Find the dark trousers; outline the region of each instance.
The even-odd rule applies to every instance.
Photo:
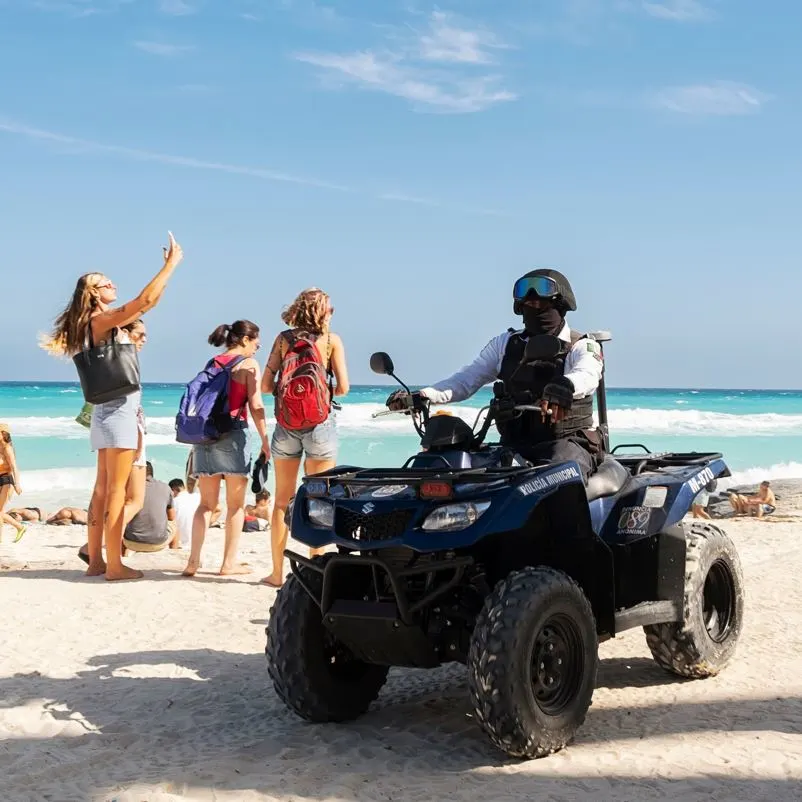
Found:
[[[578,464],[586,484],[589,477],[596,469],[596,461],[590,450],[584,446],[580,440],[572,438],[565,438],[532,445],[522,446],[514,449],[524,458],[531,461],[547,461],[551,463],[558,463],[568,461],[574,461]]]

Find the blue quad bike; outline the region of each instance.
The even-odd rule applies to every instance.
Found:
[[[493,743],[510,757],[536,758],[558,751],[572,740],[590,705],[599,665],[598,644],[626,630],[642,626],[653,657],[662,668],[684,678],[703,678],[719,673],[732,658],[742,628],[744,607],[742,570],[736,549],[726,534],[712,523],[683,520],[698,490],[730,472],[719,453],[653,453],[640,444],[609,449],[605,388],[602,380],[595,398],[605,458],[585,486],[577,463],[532,464],[502,445],[483,442],[492,422],[541,407],[530,398],[509,398],[500,383],[473,428],[457,416],[429,413],[426,401],[413,393],[409,414],[421,439],[422,450],[397,468],[338,467],[303,479],[287,516],[293,538],[311,547],[336,546],[336,551],[309,559],[287,549],[292,571],[277,595],[266,630],[268,670],[278,696],[302,718],[315,722],[341,722],[361,716],[378,696],[392,666],[432,668],[455,660],[466,665],[473,717]],[[556,350],[556,337],[532,337],[522,361],[535,362]],[[371,369],[400,381],[386,352],[371,356]],[[594,334],[601,343],[611,339],[605,332]]]

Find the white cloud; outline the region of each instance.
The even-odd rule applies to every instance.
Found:
[[[272,181],[299,184],[346,192],[351,191],[348,187],[332,183],[259,168],[207,161],[115,145],[105,144],[52,132],[13,122],[0,120],[0,131],[25,137],[31,139],[75,147],[85,151],[105,152],[134,160],[161,163],[171,165],[250,176]]]
[[[681,22],[696,21],[708,18],[713,12],[699,0],[663,0],[659,2],[652,0],[642,0],[641,6],[646,13],[654,17],[666,20]]]
[[[454,113],[465,113],[481,111],[498,103],[516,99],[514,93],[499,86],[500,75],[477,72],[476,68],[492,63],[491,50],[508,47],[497,36],[483,29],[457,26],[452,17],[441,12],[435,12],[430,16],[425,32],[415,31],[411,37],[407,29],[401,34],[397,28],[391,28],[388,37],[393,49],[368,49],[349,53],[303,52],[294,55],[297,60],[318,67],[329,84],[347,82],[370,90],[384,92],[410,101],[416,109]]]
[[[172,16],[183,16],[195,13],[196,9],[184,0],[161,0],[160,5],[160,10],[165,14]]]
[[[268,181],[294,184],[346,193],[357,193],[385,201],[393,201],[449,209],[468,214],[491,215],[505,215],[501,211],[471,207],[422,198],[417,196],[393,192],[378,193],[360,190],[332,182],[256,167],[209,161],[117,145],[101,143],[33,127],[0,117],[0,132],[50,144],[69,156],[95,152],[108,154],[135,161],[158,163],[173,166],[247,176]]]
[[[497,78],[490,76],[471,77],[461,73],[440,73],[415,67],[406,63],[402,57],[392,54],[377,55],[369,50],[347,54],[315,53],[300,53],[295,56],[297,60],[314,65],[340,78],[372,90],[379,91],[407,99],[417,107],[444,112],[463,113],[480,111],[500,102],[512,100],[517,96],[507,90],[494,88]]]
[[[191,51],[194,47],[186,45],[178,45],[161,42],[138,40],[133,43],[135,47],[149,54],[165,57],[173,57]]]
[[[454,23],[452,15],[440,11],[432,13],[429,31],[420,35],[419,40],[420,57],[425,61],[473,64],[489,64],[493,62],[491,49],[507,47],[493,32],[479,28],[471,29],[459,27]]]
[[[714,115],[723,116],[744,115],[757,113],[769,97],[751,86],[725,81],[719,81],[708,84],[668,87],[657,92],[650,101],[657,107],[678,113],[693,115]]]

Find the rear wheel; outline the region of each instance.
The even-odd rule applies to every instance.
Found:
[[[667,671],[685,677],[700,678],[718,674],[733,657],[742,628],[744,607],[744,582],[739,558],[733,542],[721,529],[711,524],[693,522],[686,530],[686,564],[682,622],[644,626],[648,645],[656,662]]]
[[[576,582],[562,572],[539,566],[514,572],[498,584],[487,600],[475,626],[468,661],[470,695],[477,721],[496,746],[513,757],[537,758],[559,750],[569,742],[583,722],[593,694],[598,664],[598,645],[594,617],[589,602]]]
[[[278,592],[266,630],[267,637],[266,652],[269,673],[279,697],[302,718],[315,722],[344,721],[356,718],[365,712],[378,695],[387,678],[388,667],[369,664],[356,658],[346,646],[335,638],[324,626],[320,609],[301,585],[296,576],[292,573]],[[322,581],[319,573],[302,567],[304,582],[319,594]],[[323,555],[315,559],[322,565],[331,555]]]

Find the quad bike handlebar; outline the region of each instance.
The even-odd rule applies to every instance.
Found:
[[[512,399],[506,397],[492,399],[490,403],[480,409],[471,428],[473,435],[473,444],[476,448],[482,444],[492,423],[501,415],[506,415],[524,412],[544,413],[549,416],[553,415],[553,410],[549,409],[544,410],[540,403],[509,403]],[[431,401],[418,393],[409,393],[405,396],[396,397],[399,402],[403,397],[407,402],[402,409],[388,409],[372,413],[371,417],[375,419],[392,415],[409,415],[418,434],[422,438],[425,433],[427,425],[430,419],[430,411]],[[487,413],[481,426],[476,430],[483,413]]]

